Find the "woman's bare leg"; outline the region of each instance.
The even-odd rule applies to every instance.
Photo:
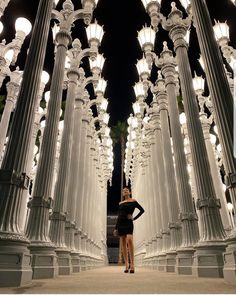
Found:
[[[130,268],[133,269],[134,269],[134,251],[133,240],[133,236],[131,235],[127,235],[127,242],[129,251],[130,263]]]
[[[127,270],[128,268],[128,260],[127,245],[126,236],[121,236],[122,244],[122,251],[123,257],[125,261],[125,264]]]

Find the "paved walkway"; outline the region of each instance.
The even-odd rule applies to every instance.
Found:
[[[68,276],[60,276],[54,279],[35,280],[28,286],[20,288],[0,288],[0,293],[27,294],[27,293],[36,294],[66,294],[70,293],[95,294],[108,294],[127,293],[131,294],[138,293],[147,293],[151,294],[155,293],[159,294],[166,293],[183,293],[187,294],[198,293],[206,294],[207,293],[236,294],[236,286],[225,283],[223,279],[202,279],[184,275],[178,275],[171,273],[163,273],[158,271],[141,268],[136,268],[135,274],[123,273],[123,267],[117,266],[109,266],[79,273]]]

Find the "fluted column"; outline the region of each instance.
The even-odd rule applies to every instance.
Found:
[[[40,0],[35,25],[33,29],[29,51],[26,62],[24,75],[13,120],[11,132],[0,172],[0,189],[1,193],[0,204],[0,249],[1,253],[0,276],[0,286],[19,286],[30,282],[32,277],[32,270],[30,266],[30,255],[27,248],[29,241],[19,230],[19,210],[21,206],[23,191],[28,188],[29,178],[25,173],[27,164],[27,160],[32,131],[36,101],[40,83],[40,79],[44,61],[50,21],[53,0]],[[13,272],[9,277],[9,270]],[[18,260],[18,266],[15,265]]]
[[[66,217],[70,222],[70,212],[68,212],[69,216],[66,215],[67,202],[71,202],[71,196],[68,195],[68,184],[69,178],[70,164],[72,141],[74,114],[75,93],[78,81],[79,75],[77,68],[72,66],[67,72],[68,80],[68,88],[66,105],[64,119],[64,127],[62,135],[59,163],[59,168],[54,194],[54,201],[53,212],[51,217],[50,234],[51,239],[57,247],[56,252],[58,256],[59,270],[59,274],[70,274],[72,271],[71,259],[70,252],[71,248],[66,246],[65,237],[65,229]],[[75,245],[69,245],[72,247]]]
[[[81,131],[81,142],[78,163],[79,167],[78,176],[79,181],[77,181],[76,190],[77,198],[77,202],[76,206],[77,210],[76,215],[78,223],[79,233],[80,249],[79,247],[80,255],[80,265],[81,265],[80,269],[82,270],[86,270],[86,266],[85,247],[86,237],[84,234],[83,221],[82,221],[84,216],[83,215],[85,214],[84,209],[85,198],[83,192],[85,184],[85,170],[87,155],[87,151],[88,153],[86,142],[87,144],[87,136],[89,123],[90,119],[87,113],[88,111],[86,105],[83,110],[82,122]]]
[[[60,116],[60,112],[64,74],[64,67],[67,47],[71,39],[67,31],[60,31],[57,35],[57,47],[50,91],[50,99],[48,105],[48,109],[46,117],[46,124],[43,136],[39,160],[37,172],[34,185],[33,198],[31,202],[31,208],[28,222],[27,235],[31,241],[30,249],[32,254],[34,255],[34,262],[33,269],[35,278],[52,277],[58,273],[57,265],[54,261],[52,267],[51,263],[52,261],[50,258],[53,252],[55,254],[52,244],[48,235],[48,230],[49,210],[51,206],[51,195],[55,162],[56,146],[57,142],[58,126]],[[48,273],[40,267],[40,260],[41,250],[46,256],[45,249],[49,247],[51,250],[48,254],[48,259],[47,263],[49,269],[54,270]],[[41,239],[40,248],[38,243]]]
[[[177,64],[179,69],[180,79],[184,105],[187,121],[187,125],[191,151],[198,198],[197,203],[197,207],[201,221],[200,226],[200,238],[199,243],[195,246],[196,251],[194,255],[193,274],[199,276],[223,276],[223,258],[222,254],[225,249],[225,245],[223,241],[225,237],[225,233],[219,211],[220,205],[219,199],[217,199],[213,184],[208,157],[198,112],[198,107],[195,93],[193,87],[190,65],[188,60],[187,45],[184,39],[189,23],[189,19],[181,20],[182,12],[176,8],[173,3],[171,13],[169,14],[168,21],[165,28],[170,30],[169,34],[174,44],[176,55]],[[209,257],[210,263],[200,257]]]
[[[209,87],[215,112],[215,119],[219,132],[219,137],[222,148],[226,174],[227,185],[227,189],[229,189],[234,207],[236,209],[236,160],[233,154],[233,99],[232,95],[224,68],[221,54],[217,43],[215,39],[214,33],[211,20],[205,0],[191,0],[193,15],[200,47],[206,69],[206,74]],[[236,229],[234,229],[226,241],[228,246],[224,255],[225,262],[224,269],[224,274],[225,280],[232,283],[236,283]]]
[[[1,1],[0,6],[0,19],[4,13],[5,10],[8,5],[8,3],[11,1],[9,0],[3,0],[5,1]]]
[[[169,123],[167,101],[167,95],[165,91],[164,81],[160,79],[157,82],[158,93],[156,97],[159,105],[162,137],[163,144],[164,168],[166,180],[172,180],[167,182],[167,198],[169,214],[169,225],[171,240],[171,244],[170,248],[167,252],[167,271],[175,272],[176,256],[177,255],[176,251],[179,247],[181,243],[181,228],[180,223],[178,218],[179,212],[178,195],[173,161],[172,154],[170,136]]]
[[[203,130],[204,137],[207,151],[211,170],[214,185],[216,193],[220,200],[221,204],[221,208],[220,212],[222,220],[224,227],[225,230],[229,233],[231,229],[231,225],[230,218],[227,207],[226,197],[223,188],[222,179],[221,181],[216,162],[216,160],[215,155],[212,144],[211,145],[210,134],[211,120],[206,117],[208,116],[204,113],[200,113],[200,118]]]
[[[154,214],[156,217],[156,231],[155,233],[157,241],[156,250],[155,256],[157,257],[157,260],[155,257],[154,267],[156,270],[158,267],[158,258],[162,250],[163,245],[162,232],[163,227],[162,224],[162,217],[163,213],[161,209],[161,202],[160,198],[163,193],[162,188],[166,189],[165,188],[164,184],[160,184],[159,172],[162,171],[163,165],[162,167],[158,158],[158,154],[161,154],[162,161],[163,163],[163,157],[161,153],[162,151],[161,145],[158,145],[157,140],[157,136],[161,135],[160,134],[160,123],[158,120],[158,116],[153,107],[150,110],[151,113],[150,124],[152,124],[153,132],[152,158],[152,176],[153,180],[154,200]],[[166,211],[165,213],[166,215],[168,215]],[[168,216],[167,216],[167,220],[168,220]]]
[[[184,151],[184,145],[181,130],[175,86],[176,86],[175,79],[175,62],[172,53],[168,48],[166,42],[164,42],[164,47],[158,62],[161,67],[162,72],[165,78],[165,82],[167,93],[171,132],[173,142],[173,146],[175,161],[176,180],[178,191],[180,206],[180,219],[182,223],[182,243],[178,251],[176,272],[180,274],[192,274],[192,270],[191,268],[193,261],[192,257],[194,252],[193,246],[196,244],[199,238],[199,233],[198,229],[197,216],[194,209],[192,199],[191,188],[189,184],[189,178],[187,170],[187,163]]]
[[[75,246],[75,250],[72,250],[71,254],[72,258],[72,264],[73,272],[80,272],[79,259],[80,236],[79,231],[78,217],[76,213],[79,211],[77,207],[81,205],[78,204],[76,190],[78,179],[79,163],[74,159],[79,159],[80,148],[81,140],[81,133],[82,117],[83,105],[84,101],[83,100],[82,93],[78,92],[76,97],[75,104],[74,125],[73,130],[72,143],[72,147],[70,163],[69,182],[68,186],[69,190],[68,191],[68,195],[71,196],[71,200],[73,200],[70,205],[71,222],[75,223],[75,234],[72,230],[69,235],[74,235],[74,237],[72,236],[69,238],[72,240],[74,239]]]

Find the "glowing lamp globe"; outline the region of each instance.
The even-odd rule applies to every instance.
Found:
[[[147,44],[151,44],[152,47],[154,47],[155,40],[156,34],[156,32],[150,27],[143,27],[143,29],[142,30],[138,32],[138,38],[140,45],[142,48]]]
[[[108,100],[104,98],[103,97],[100,105],[100,108],[104,111],[108,110],[107,109],[108,104]]]
[[[9,50],[5,53],[4,58],[10,62],[12,61],[14,55],[14,51],[15,50],[11,49]]]
[[[217,144],[216,143],[216,139],[217,140],[216,136],[212,134],[210,134],[210,140],[213,145]]]
[[[96,87],[95,86],[95,91],[96,93],[100,92],[104,93],[107,85],[107,82],[103,79],[99,79],[99,80]]]
[[[48,73],[46,71],[42,71],[41,80],[42,83],[46,85],[48,82],[50,77]]]
[[[16,32],[20,31],[24,32],[25,35],[28,35],[30,33],[32,26],[30,22],[25,18],[21,17],[17,18],[17,19],[15,23],[15,28]]]
[[[48,92],[45,92],[44,97],[45,100],[47,104],[48,103],[50,98],[50,91],[46,91]]]
[[[229,202],[228,201],[227,206],[228,210],[231,211],[233,210],[233,204]]]
[[[94,68],[99,68],[100,70],[101,71],[102,71],[105,60],[103,56],[104,55],[98,54],[95,59],[96,60],[92,60],[90,57],[89,61],[91,70],[96,69]]]
[[[145,92],[143,83],[141,82],[137,82],[139,83],[136,83],[134,87],[133,86],[135,93],[136,97],[143,96],[145,96]]]
[[[141,74],[147,74],[149,76],[151,72],[151,70],[150,70],[147,62],[145,58],[142,58],[142,59],[138,61],[136,66],[140,77],[141,76],[143,75]]]
[[[215,20],[215,24],[213,28],[214,30],[215,36],[217,41],[219,41],[224,38],[225,39],[229,40],[229,27],[225,21],[225,23],[221,23],[218,21],[217,23]]]
[[[195,77],[193,79],[193,85],[195,92],[198,92],[196,93],[200,92],[200,93],[204,92],[204,80],[201,76],[197,76],[195,73]]]
[[[3,25],[1,21],[0,22],[0,35],[2,33],[3,29]]]
[[[186,117],[185,113],[182,112],[179,116],[179,118],[181,125],[186,124]]]
[[[102,38],[104,34],[104,32],[102,26],[101,26],[96,22],[94,23],[89,25],[86,29],[87,36],[89,43],[93,40],[97,40],[100,44],[102,39]]]
[[[136,103],[133,103],[133,110],[135,114],[140,114],[141,112],[140,104],[138,102],[134,102]]]

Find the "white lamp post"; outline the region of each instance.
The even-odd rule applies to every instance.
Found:
[[[91,48],[93,48],[95,46],[96,48],[101,44],[102,38],[104,34],[103,28],[95,20],[95,23],[90,24],[86,29],[87,36],[88,40],[88,42]]]
[[[99,75],[101,72],[102,71],[105,60],[103,56],[104,55],[98,54],[95,59],[93,59],[89,58],[90,68],[94,76],[95,74]]]

